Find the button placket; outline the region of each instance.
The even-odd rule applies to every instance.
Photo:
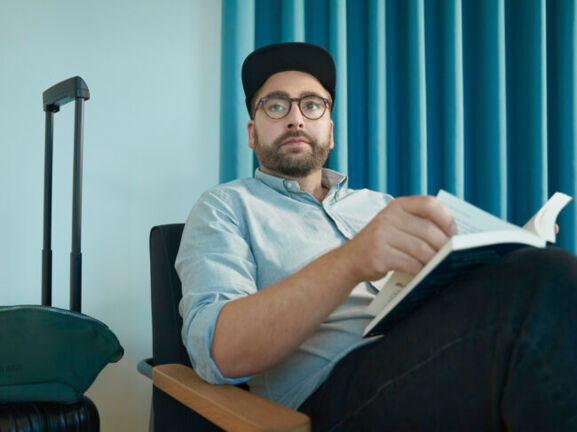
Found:
[[[345,224],[340,221],[339,220],[336,216],[332,214],[331,210],[329,205],[328,205],[323,202],[322,206],[325,212],[333,222],[339,231],[343,236],[349,240],[353,238],[353,234],[344,226]]]

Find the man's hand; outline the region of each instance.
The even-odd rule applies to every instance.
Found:
[[[397,270],[411,274],[416,274],[452,236],[458,232],[450,211],[436,198],[429,196],[412,196],[398,198],[389,203],[371,222],[350,241],[343,245],[348,251],[354,270],[359,281],[368,281],[380,279],[390,270]]]

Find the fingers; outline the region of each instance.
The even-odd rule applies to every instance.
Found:
[[[448,238],[445,234],[436,227],[431,227],[436,233],[436,245],[432,240],[416,235],[409,230],[398,229],[397,227],[390,227],[381,239],[385,242],[387,249],[384,253],[388,265],[393,269],[412,274],[416,274],[427,263],[433,258],[436,253],[446,242]]]
[[[410,237],[415,237],[427,243],[434,251],[438,250],[446,243],[450,236],[435,223],[428,219],[409,213],[405,213],[396,216],[401,218],[396,226],[398,230]]]
[[[457,231],[453,216],[443,203],[433,197],[423,196],[402,197],[393,201],[375,218],[382,236],[380,240],[386,245],[387,250],[383,252],[388,266],[392,269],[414,274],[418,273],[423,266],[431,260],[438,250],[444,246],[451,236],[455,235]]]
[[[393,201],[393,202],[398,201],[398,204],[408,213],[430,221],[440,228],[449,238],[457,233],[457,228],[452,215],[448,208],[439,200],[437,198],[430,196],[412,196],[410,197],[403,197]]]
[[[438,240],[440,246],[435,245],[426,239],[401,230],[396,230],[398,231],[391,241],[390,245],[396,249],[411,257],[421,264],[426,264],[445,243],[446,241],[442,241],[439,236]]]
[[[439,249],[443,247],[452,235],[456,234],[457,229],[452,215],[445,205],[435,198],[426,196],[415,196],[398,198],[389,203],[365,228],[358,233],[348,246],[353,270],[360,280],[377,280],[390,270],[396,270],[412,274],[418,273],[426,263],[430,261]]]
[[[404,235],[399,238],[397,246],[409,253],[413,250],[418,251],[427,252],[426,246],[417,244],[419,240],[426,243],[434,252],[440,249],[456,231],[456,227],[452,214],[440,201],[432,197],[417,196],[413,197],[399,198],[389,204],[377,217],[381,219],[380,224],[385,229],[395,229]]]
[[[374,280],[379,278],[389,270],[395,270],[413,275],[415,275],[423,268],[424,264],[423,262],[415,258],[411,253],[407,253],[400,249],[392,247],[387,251],[387,264],[386,271],[369,280]]]

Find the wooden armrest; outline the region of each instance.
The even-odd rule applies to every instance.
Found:
[[[200,378],[192,368],[181,364],[165,364],[153,367],[153,384],[172,397],[218,426],[226,430],[245,431],[310,431],[310,420],[306,415],[231,385],[214,385],[207,383]]]

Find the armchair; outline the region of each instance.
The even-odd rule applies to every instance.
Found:
[[[253,394],[239,387],[227,385],[214,385],[204,382],[193,370],[180,336],[182,321],[178,311],[178,304],[182,295],[180,281],[174,267],[175,260],[183,230],[183,224],[153,226],[150,236],[151,290],[153,341],[153,358],[139,363],[139,370],[153,379],[153,396],[151,422],[151,429],[157,432],[193,430],[294,431],[310,431],[310,419],[305,415]]]

